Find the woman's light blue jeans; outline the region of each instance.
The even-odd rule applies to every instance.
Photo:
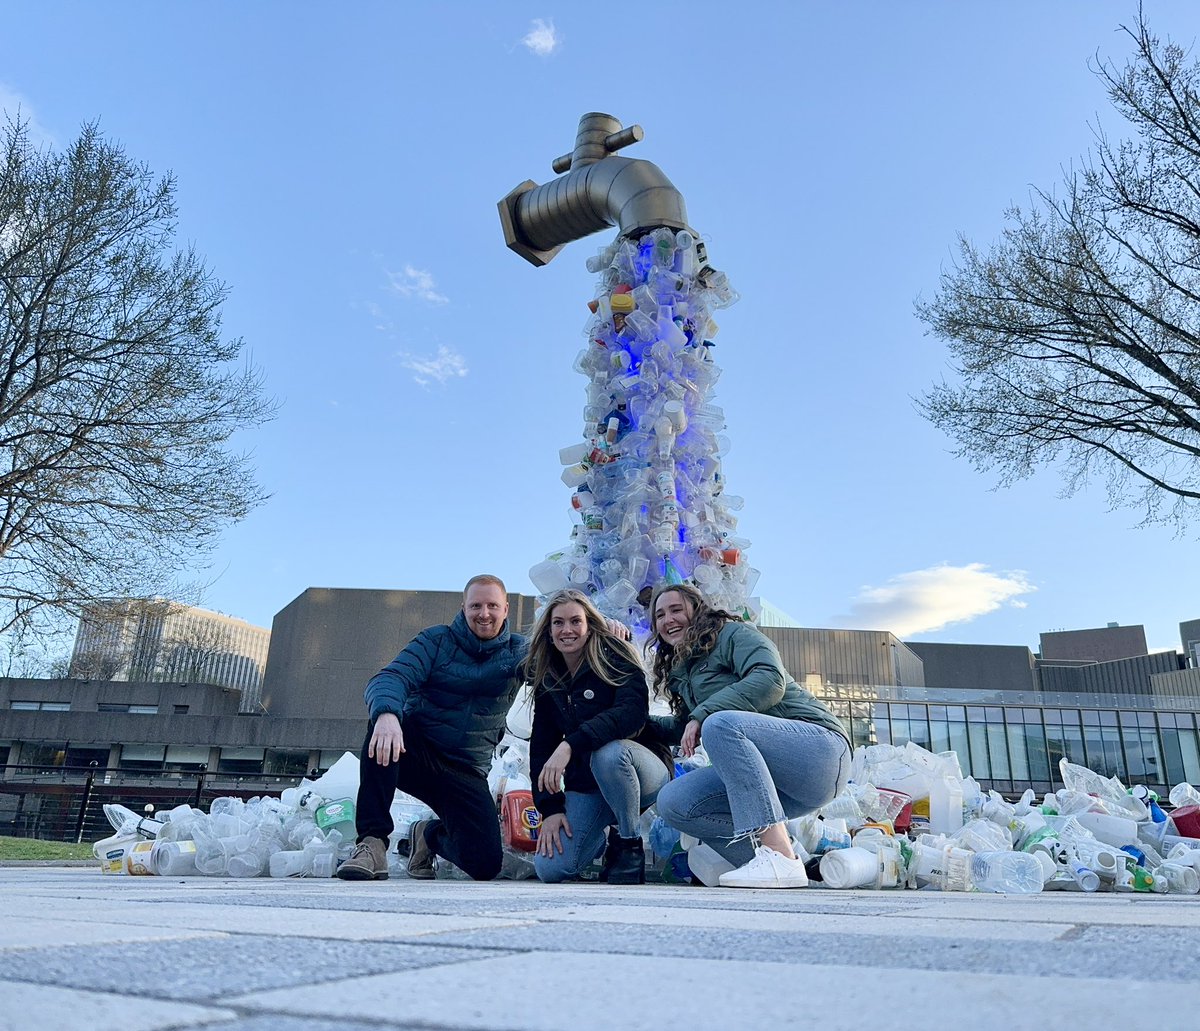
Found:
[[[850,768],[850,747],[843,736],[816,724],[743,711],[723,710],[708,716],[702,725],[702,745],[712,765],[692,770],[661,788],[657,801],[658,814],[671,826],[703,841],[738,867],[754,857],[749,836],[779,822],[811,813],[835,797],[845,786]]]
[[[624,739],[610,742],[591,754],[590,768],[601,791],[587,793],[567,791],[565,795],[565,814],[572,830],[571,838],[562,835],[563,852],[548,856],[534,855],[535,873],[545,883],[556,883],[577,874],[596,858],[604,848],[606,829],[615,823],[621,836],[629,839],[639,834],[639,814],[653,803],[661,787],[668,781],[670,773],[664,763],[650,750],[638,743]]]

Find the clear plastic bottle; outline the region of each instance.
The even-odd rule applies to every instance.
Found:
[[[975,888],[980,891],[1020,894],[1029,894],[1041,892],[1043,885],[1043,869],[1037,858],[1025,852],[997,852],[976,853],[971,860],[971,879]]]

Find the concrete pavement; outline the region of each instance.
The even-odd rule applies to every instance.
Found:
[[[833,1030],[917,1023],[923,1029],[1093,1028],[1147,1024],[1173,1029],[1200,1026],[1190,991],[1200,977],[1200,897],[1055,894],[1015,896],[827,890],[753,891],[657,885],[624,889],[595,884],[548,886],[533,882],[241,880],[102,876],[95,868],[0,867],[0,1031],[54,1028],[106,1031],[207,1028],[216,1031],[364,1031],[388,1027],[448,1029],[640,1029],[696,1031],[777,1025]]]

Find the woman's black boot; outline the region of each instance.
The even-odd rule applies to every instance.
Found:
[[[609,828],[607,843],[602,860],[602,868],[598,875],[598,881],[606,883],[610,871],[619,851],[620,836],[618,828],[614,826]]]
[[[610,849],[615,845],[615,854],[608,868],[607,882],[611,885],[645,884],[645,858],[643,842],[640,836],[625,838],[617,836],[615,827],[610,835]]]

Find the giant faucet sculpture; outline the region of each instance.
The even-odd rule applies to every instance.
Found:
[[[614,225],[618,236],[586,264],[599,277],[585,332],[588,342],[573,366],[589,378],[582,440],[559,451],[577,520],[568,547],[551,553],[529,571],[541,596],[571,585],[588,592],[603,613],[646,630],[648,591],[662,583],[692,582],[717,607],[753,616],[749,596],[759,575],[744,559],[750,542],[737,536],[737,516],[743,499],[725,493],[721,461],[729,446],[722,410],[712,403],[713,387],[721,371],[711,357],[717,328],[710,313],[738,300],[726,277],[708,264],[705,246],[688,224],[682,196],[654,163],[614,156],[616,151],[644,138],[640,126],[624,127],[610,114],[590,113],[581,117],[574,150],[551,163],[559,177],[541,185],[524,181],[498,203],[507,246],[538,267],[547,264],[565,244]]]

